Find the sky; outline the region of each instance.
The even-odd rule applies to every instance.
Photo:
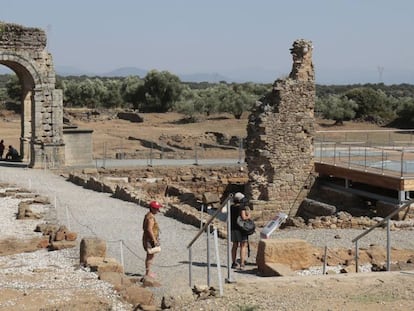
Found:
[[[40,28],[46,31],[48,38],[48,51],[52,54],[55,68],[68,66],[95,73],[104,73],[123,67],[135,67],[147,70],[167,70],[175,74],[214,73],[249,81],[270,83],[289,74],[292,66],[292,58],[289,50],[296,39],[305,39],[313,42],[313,59],[317,84],[383,83],[387,84],[414,83],[414,0],[255,0],[210,0],[206,1],[190,0],[72,0],[68,1],[48,0],[0,0],[0,21]]]

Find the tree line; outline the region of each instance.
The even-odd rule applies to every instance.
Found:
[[[167,71],[160,71],[152,70],[143,78],[136,76],[121,77],[57,76],[56,87],[63,90],[63,101],[64,107],[84,107],[92,109],[113,108],[134,109],[140,112],[156,112],[160,113],[172,111],[183,113],[190,121],[196,121],[197,116],[203,115],[207,116],[216,113],[230,113],[236,118],[240,118],[243,112],[250,110],[256,101],[272,90],[272,84],[248,83],[228,83],[224,81],[217,83],[197,82],[181,82],[179,77]],[[414,123],[414,85],[409,84],[387,85],[380,83],[376,84],[326,85],[316,85],[316,94],[315,113],[317,117],[333,120],[337,124],[350,120],[374,122],[381,125],[391,124],[401,127],[412,127]],[[0,76],[0,102],[4,107],[19,104],[21,95],[20,84],[16,75],[5,74]]]

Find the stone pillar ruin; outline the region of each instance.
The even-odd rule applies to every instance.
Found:
[[[314,134],[314,114],[315,92],[314,69],[312,61],[312,42],[301,39],[295,41],[290,49],[293,59],[293,64],[291,72],[288,78],[275,80],[272,90],[257,102],[250,115],[247,127],[246,150],[246,158],[249,180],[246,186],[246,193],[252,203],[255,215],[265,223],[275,216],[276,212],[281,211],[293,216],[302,201],[306,196],[313,181],[312,175],[314,164],[313,138]]]
[[[20,151],[24,161],[28,161],[31,168],[41,167],[46,163],[58,166],[65,163],[65,155],[63,139],[63,99],[62,90],[55,89],[56,78],[51,54],[46,51],[46,35],[43,30],[35,28],[29,28],[14,24],[0,22],[0,64],[6,66],[15,72],[19,79],[22,87],[22,95]]]

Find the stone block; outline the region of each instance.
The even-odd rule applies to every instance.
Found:
[[[89,256],[91,257],[87,257],[85,265],[90,267],[91,271],[101,273],[105,272],[109,272],[124,273],[123,268],[124,267],[113,258],[105,257],[93,257]]]
[[[77,238],[77,233],[75,232],[67,232],[65,236],[65,240],[70,241],[75,241]]]
[[[138,285],[135,284],[126,288],[120,292],[121,297],[131,304],[134,305],[153,305],[155,301],[154,298],[154,294],[149,290]]]
[[[82,264],[86,263],[88,257],[106,257],[106,249],[107,251],[106,243],[104,240],[97,238],[84,238],[81,240],[80,249],[80,263]]]
[[[64,240],[62,241],[52,241],[49,246],[49,249],[53,251],[55,250],[59,250],[68,248],[72,248],[76,247],[77,244],[76,241],[68,241]]]
[[[125,274],[117,272],[113,272],[109,271],[109,272],[106,271],[104,272],[99,273],[99,279],[103,281],[105,281],[113,285],[114,289],[119,292],[120,291],[127,287],[131,286],[133,284],[132,282]]]
[[[265,263],[265,267],[266,268],[261,271],[260,276],[268,277],[277,276],[291,276],[295,274],[288,265],[284,264],[276,263]]]
[[[309,268],[314,261],[314,254],[318,252],[317,250],[305,241],[297,239],[268,239],[259,241],[256,260],[259,273],[266,275],[273,272],[266,267],[271,263],[276,263],[288,265],[293,270],[301,270]]]

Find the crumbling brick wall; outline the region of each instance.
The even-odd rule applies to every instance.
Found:
[[[294,42],[291,51],[293,58],[292,70],[288,78],[275,80],[272,91],[257,102],[249,117],[247,128],[246,151],[246,161],[248,169],[249,182],[246,186],[246,193],[250,198],[256,213],[261,213],[259,217],[266,221],[273,217],[276,211],[290,212],[292,208],[297,208],[305,196],[312,180],[310,173],[313,169],[314,104],[315,94],[314,70],[312,60],[312,42],[301,39]]]

